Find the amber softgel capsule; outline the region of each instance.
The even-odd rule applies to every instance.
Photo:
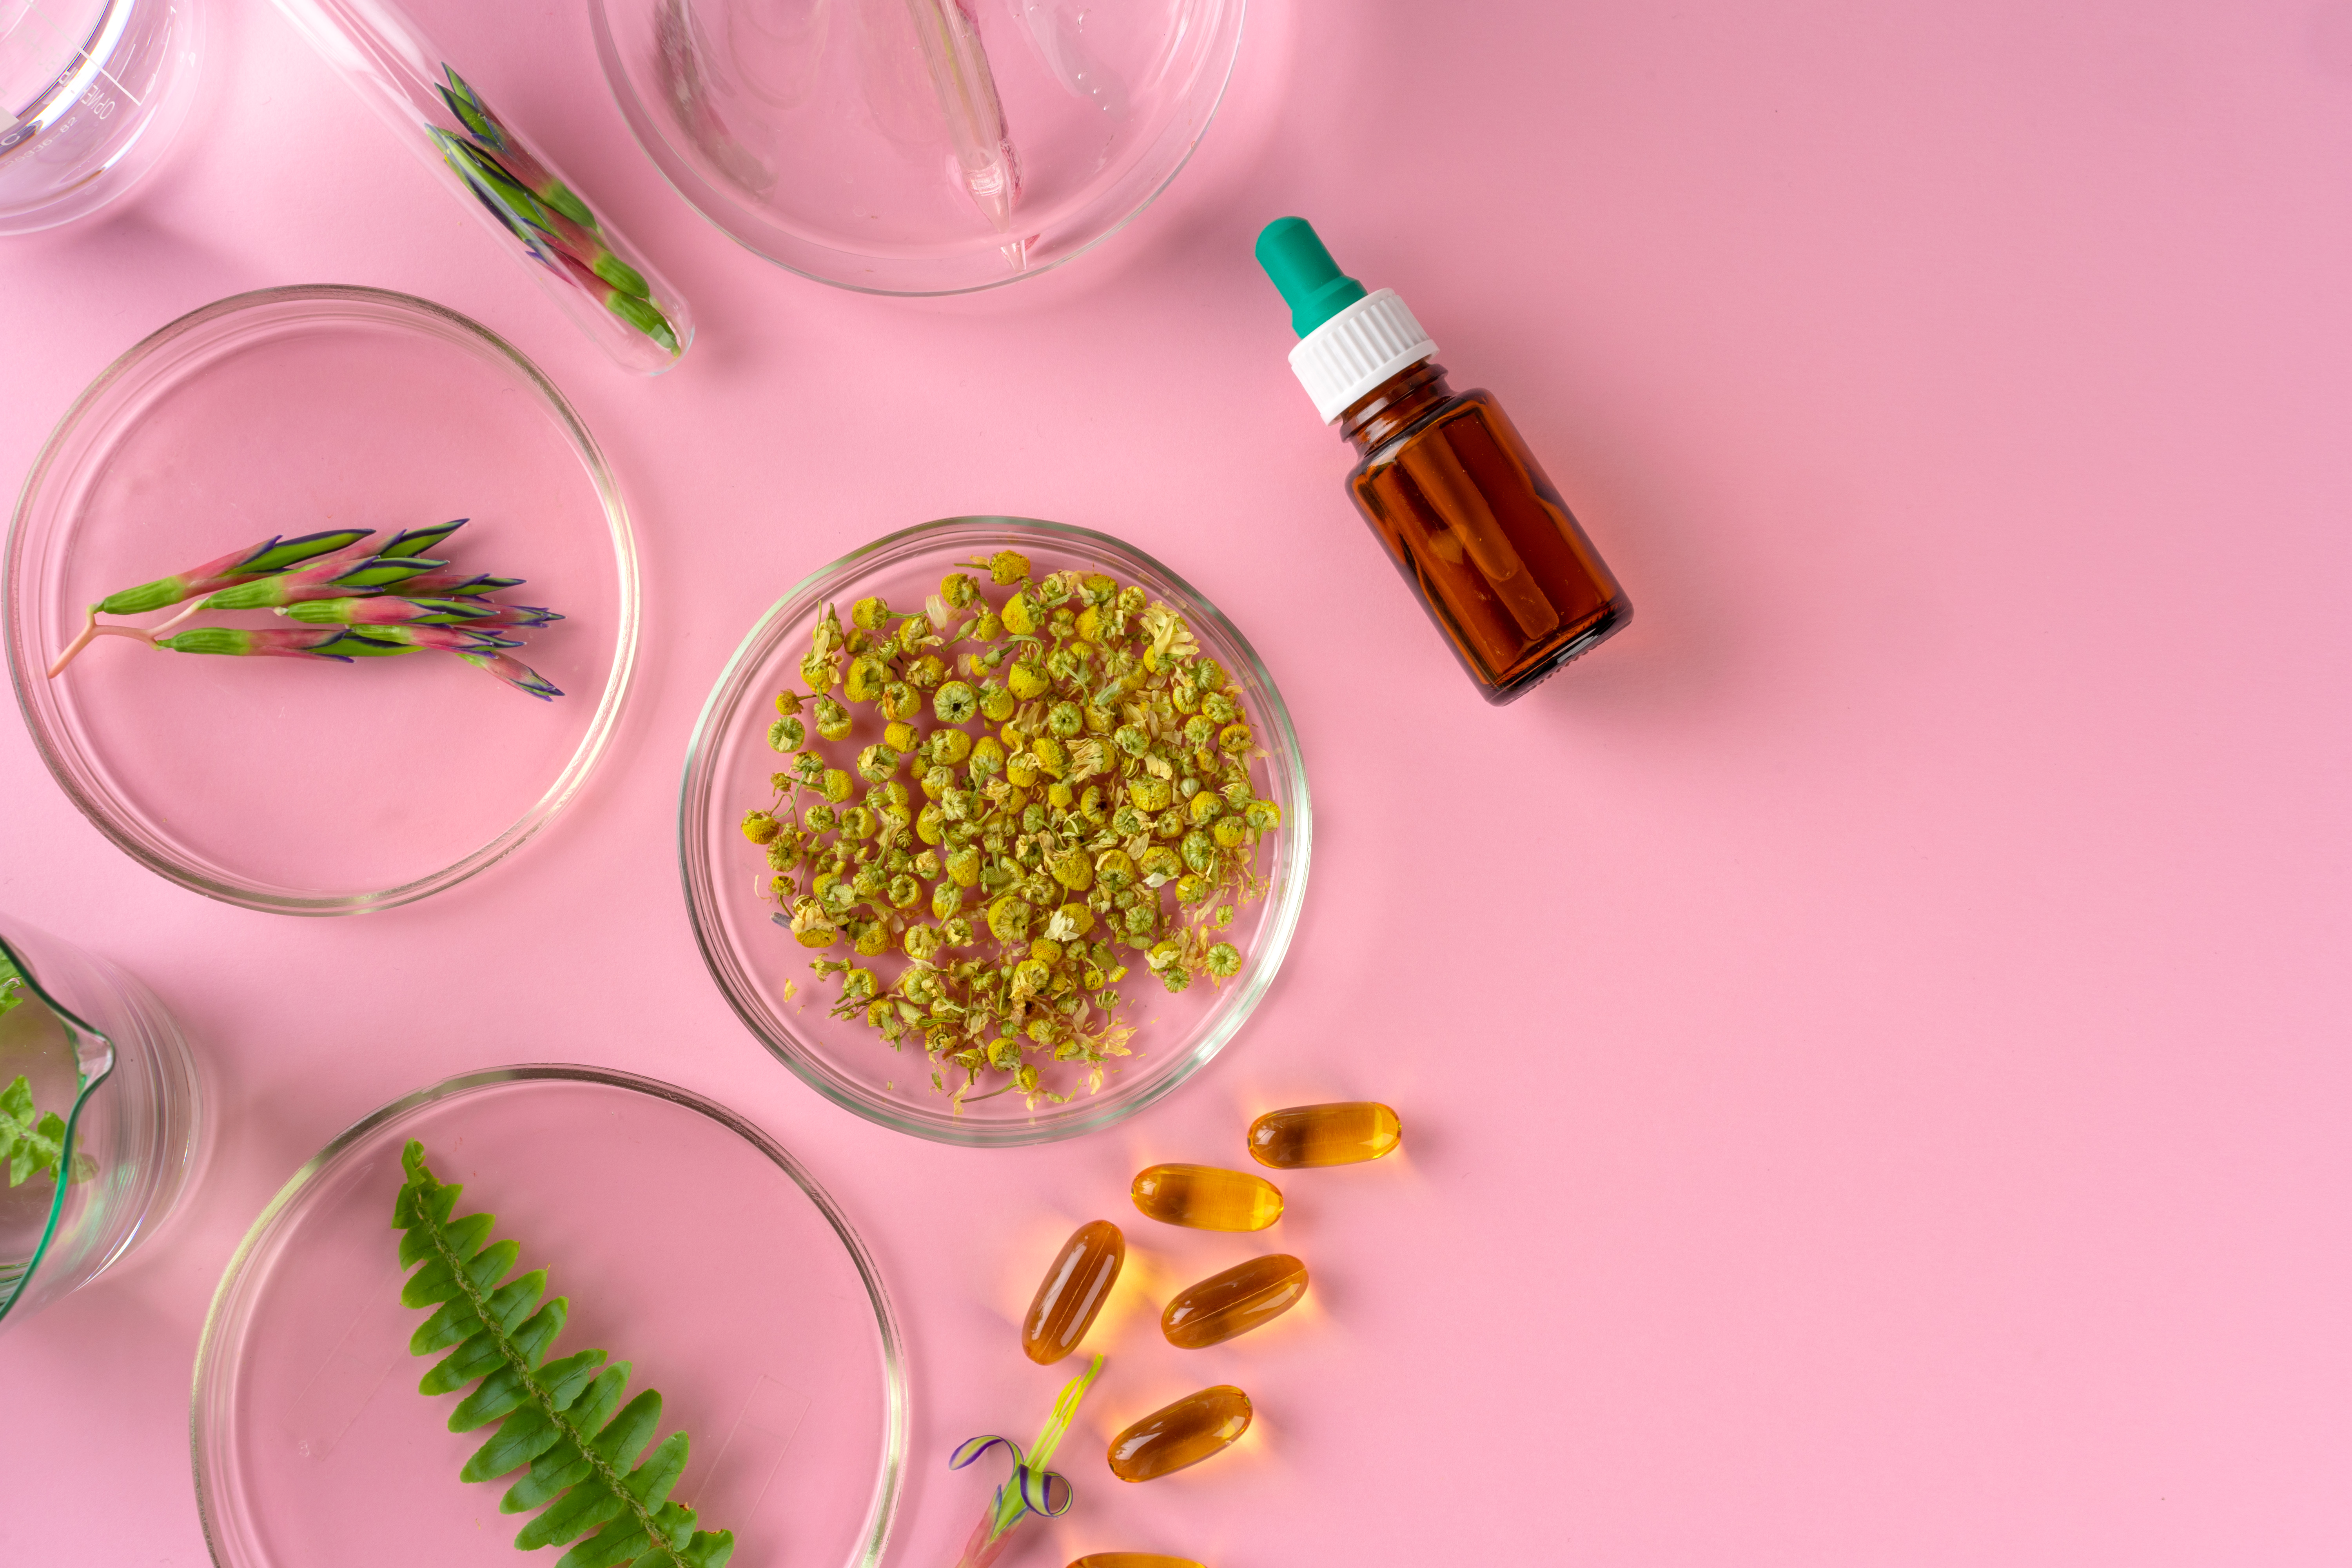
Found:
[[[1280,1191],[1265,1179],[1236,1171],[1194,1164],[1165,1163],[1148,1167],[1133,1180],[1132,1199],[1141,1214],[1164,1223],[1218,1231],[1254,1231],[1266,1228],[1282,1217],[1283,1199]]]
[[[1123,1266],[1126,1242],[1118,1227],[1107,1220],[1095,1220],[1078,1228],[1066,1241],[1042,1280],[1022,1327],[1023,1349],[1033,1362],[1047,1365],[1064,1357],[1077,1346],[1099,1312]]]
[[[1380,1102],[1357,1101],[1309,1105],[1270,1111],[1254,1121],[1247,1134],[1251,1155],[1264,1166],[1286,1169],[1325,1166],[1367,1162],[1387,1155],[1402,1144],[1401,1120],[1392,1109]]]
[[[1150,1480],[1195,1465],[1223,1451],[1248,1430],[1255,1411],[1245,1392],[1230,1384],[1201,1389],[1154,1412],[1124,1429],[1111,1442],[1108,1456],[1109,1468],[1119,1479],[1133,1482]]]
[[[1307,1268],[1300,1259],[1286,1254],[1251,1259],[1189,1286],[1172,1297],[1162,1315],[1163,1335],[1171,1344],[1181,1349],[1201,1349],[1244,1334],[1278,1317],[1302,1300],[1309,1284]]]

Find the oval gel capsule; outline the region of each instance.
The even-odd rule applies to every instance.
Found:
[[[1361,1101],[1309,1105],[1270,1111],[1257,1118],[1249,1128],[1248,1145],[1253,1157],[1265,1166],[1286,1169],[1333,1165],[1370,1161],[1392,1152],[1401,1143],[1401,1121],[1395,1110],[1379,1102]]]
[[[1177,1348],[1201,1349],[1235,1337],[1268,1322],[1302,1300],[1308,1285],[1307,1270],[1301,1260],[1289,1255],[1273,1255],[1249,1260],[1192,1285],[1171,1299],[1162,1315],[1163,1335]]]
[[[1108,1220],[1096,1220],[1079,1227],[1062,1247],[1042,1281],[1022,1326],[1023,1349],[1033,1362],[1047,1365],[1067,1355],[1084,1337],[1103,1305],[1124,1264],[1125,1247],[1123,1233]]]
[[[1132,1199],[1144,1215],[1170,1224],[1220,1231],[1254,1231],[1266,1228],[1282,1217],[1283,1197],[1276,1186],[1263,1178],[1239,1172],[1194,1164],[1169,1163],[1148,1167],[1133,1180]]]
[[[1203,1568],[1192,1560],[1155,1553],[1112,1552],[1089,1554],[1068,1564],[1068,1568]]]
[[[1237,1386],[1219,1385],[1198,1391],[1154,1412],[1122,1430],[1111,1442],[1108,1456],[1110,1469],[1120,1479],[1131,1482],[1147,1481],[1195,1465],[1223,1450],[1248,1430],[1254,1413],[1248,1395]]]

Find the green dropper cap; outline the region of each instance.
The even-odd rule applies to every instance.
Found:
[[[1296,216],[1276,218],[1260,234],[1255,247],[1255,257],[1291,309],[1294,330],[1302,340],[1349,304],[1365,297],[1368,291],[1360,281],[1344,274],[1307,220]]]

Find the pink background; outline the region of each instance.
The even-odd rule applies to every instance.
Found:
[[[1126,1176],[1150,1158],[1234,1159],[1246,1113],[1306,1097],[1380,1096],[1405,1115],[1410,1163],[1296,1179],[1280,1247],[1316,1268],[1318,1315],[1235,1360],[1265,1412],[1251,1454],[1130,1493],[1073,1440],[1078,1514],[1225,1568],[1359,1561],[1713,1564],[2341,1563],[2352,1549],[2352,1074],[2343,1057],[2352,305],[2352,3],[1465,6],[1257,0],[1227,111],[1165,200],[1094,256],[999,295],[921,303],[857,298],[785,277],[691,218],[635,153],[601,84],[577,4],[428,10],[479,88],[544,140],[693,298],[704,337],[681,372],[651,384],[620,378],[257,0],[224,0],[196,117],[144,195],[98,223],[0,248],[7,350],[0,473],[21,474],[74,392],[124,347],[183,310],[261,284],[346,280],[422,292],[509,334],[581,405],[638,509],[649,606],[640,689],[604,770],[574,811],[512,862],[449,895],[370,920],[303,921],[215,906],[139,870],[69,809],[14,725],[0,740],[6,908],[138,970],[188,1022],[224,1110],[215,1164],[179,1228],[134,1266],[0,1336],[0,1561],[201,1564],[184,1442],[187,1377],[208,1292],[245,1225],[299,1161],[376,1104],[459,1069],[538,1056],[658,1074],[739,1107],[805,1157],[870,1238],[907,1319],[919,1400],[1025,1436],[1056,1379],[1022,1370],[1004,1315],[1054,1224],[1121,1211]],[[709,986],[686,931],[672,852],[676,770],[699,700],[757,610],[811,565],[910,521],[997,509],[1115,530],[1191,576],[1257,641],[1300,723],[1319,818],[1307,916],[1282,980],[1236,1047],[1169,1103],[1100,1138],[1009,1154],[923,1145],[825,1107],[757,1049]],[[1506,712],[1477,702],[1348,508],[1344,455],[1286,374],[1285,317],[1247,256],[1257,226],[1290,210],[1314,217],[1353,273],[1406,294],[1464,384],[1496,389],[1640,607],[1620,639]],[[1131,1325],[1092,1413],[1108,1419],[1178,1376]],[[1211,1254],[1133,1226],[1181,1269]]]

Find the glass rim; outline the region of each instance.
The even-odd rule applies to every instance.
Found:
[[[625,500],[598,443],[571,403],[533,362],[489,328],[444,305],[404,292],[357,285],[281,285],[228,296],[184,313],[139,341],[100,373],[58,419],[19,489],[0,566],[0,605],[11,684],[28,731],[47,770],[76,808],[115,846],[152,871],[205,897],[257,910],[307,916],[336,916],[398,907],[455,886],[497,864],[536,836],[578,795],[609,748],[634,679],[641,610],[636,548]],[[383,889],[354,893],[306,893],[260,886],[257,879],[235,879],[195,862],[171,841],[127,820],[112,792],[77,765],[83,750],[55,731],[45,716],[46,672],[26,665],[25,644],[33,635],[17,616],[28,525],[35,498],[103,399],[169,348],[219,322],[273,306],[317,304],[321,318],[392,320],[469,353],[534,393],[581,463],[604,515],[614,561],[617,598],[612,666],[585,731],[562,769],[516,822],[449,865]]]
[[[80,184],[26,205],[0,210],[0,239],[44,233],[82,220],[113,205],[138,186],[167,157],[189,117],[199,89],[208,44],[206,15],[213,0],[173,0],[168,7],[186,19],[185,34],[158,74],[159,85],[138,108],[130,135]]]
[[[883,535],[805,575],[760,616],[732,653],[707,696],[688,743],[679,792],[678,853],[689,925],[709,976],[738,1017],[763,1047],[824,1099],[871,1121],[932,1141],[963,1147],[1013,1147],[1077,1137],[1108,1128],[1164,1099],[1220,1054],[1252,1016],[1281,969],[1301,913],[1310,858],[1313,812],[1297,731],[1278,688],[1252,644],[1225,615],[1180,574],[1132,543],[1098,531],[1028,517],[966,515],[932,520]],[[1258,722],[1279,742],[1268,753],[1286,762],[1295,800],[1285,807],[1281,858],[1286,873],[1269,899],[1230,1008],[1188,1047],[1173,1067],[1129,1097],[1095,1096],[1045,1122],[977,1122],[889,1101],[811,1061],[797,1042],[771,1032],[769,1013],[737,978],[740,960],[718,927],[710,864],[696,845],[710,809],[717,747],[726,722],[739,713],[751,677],[797,621],[850,581],[902,555],[966,533],[985,543],[1035,536],[1046,544],[1133,563],[1186,601],[1188,616],[1197,611],[1237,653],[1262,700]]]
[[[19,1275],[0,1292],[0,1321],[5,1318],[28,1288],[53,1245],[68,1196],[82,1114],[97,1089],[111,1078],[119,1058],[112,1037],[66,1006],[39,979],[15,943],[0,932],[0,952],[29,990],[77,1035],[96,1041],[103,1049],[102,1064],[94,1074],[87,1065],[88,1054],[78,1047],[75,1053],[78,1088],[74,1101],[67,1112],[58,1173],[39,1240]]]
[[[688,209],[749,252],[794,276],[850,292],[894,298],[941,298],[1001,289],[1050,272],[1087,253],[1123,230],[1150,207],[1191,163],[1221,109],[1239,60],[1249,0],[1230,0],[1232,19],[1222,67],[1200,121],[1166,172],[1099,232],[1048,262],[978,282],[942,286],[895,287],[850,281],[783,258],[777,237],[787,233],[781,226],[761,220],[758,240],[719,215],[737,217],[751,209],[698,172],[658,127],[623,67],[607,13],[614,0],[591,0],[588,10],[598,58],[610,95],[642,151]],[[938,262],[939,256],[879,257],[813,241],[804,241],[806,249],[850,263],[878,260]]]
[[[209,1557],[217,1568],[228,1568],[236,1560],[224,1555],[215,1494],[220,1467],[207,1464],[208,1449],[227,1428],[221,1382],[227,1335],[242,1327],[258,1288],[249,1285],[248,1264],[278,1231],[301,1196],[370,1136],[425,1107],[503,1084],[535,1081],[584,1083],[642,1093],[698,1113],[743,1139],[788,1176],[817,1209],[848,1254],[866,1290],[881,1341],[885,1394],[882,1467],[856,1559],[861,1568],[880,1564],[902,1500],[910,1425],[906,1347],[897,1314],[872,1254],[828,1193],[788,1150],[756,1124],[714,1100],[661,1079],[589,1064],[516,1063],[455,1075],[390,1101],[343,1130],[289,1175],[247,1228],[226,1266],[205,1315],[194,1361],[189,1422],[191,1460],[199,1519]]]

